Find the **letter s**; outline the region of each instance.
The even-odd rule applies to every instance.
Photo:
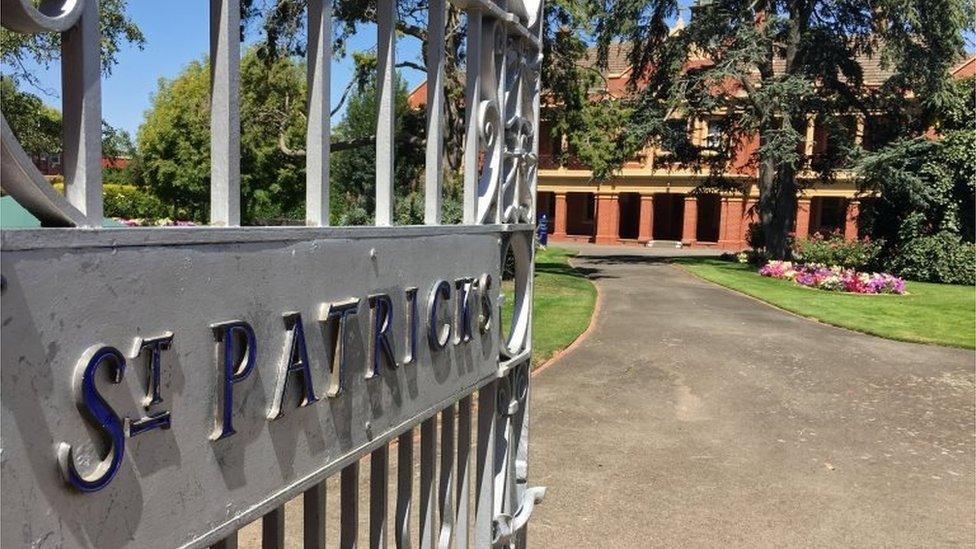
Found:
[[[95,378],[98,368],[104,363],[110,364],[113,383],[121,383],[126,365],[125,358],[120,351],[113,347],[105,346],[94,346],[87,351],[78,365],[80,376],[76,374],[74,389],[80,410],[108,439],[109,446],[108,453],[88,476],[79,473],[76,467],[72,448],[67,442],[61,442],[58,446],[58,460],[62,474],[67,482],[82,492],[94,492],[105,488],[116,474],[123,458],[125,437],[123,423],[117,414],[99,393],[95,384]]]

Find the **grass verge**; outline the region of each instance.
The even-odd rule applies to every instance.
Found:
[[[682,258],[674,262],[701,278],[740,292],[799,315],[816,319],[825,323],[890,339],[976,349],[976,287],[915,282],[907,282],[907,295],[858,295],[828,292],[801,287],[792,282],[759,276],[753,266],[713,259],[698,258]]]
[[[588,326],[595,307],[597,292],[592,282],[568,263],[574,253],[568,250],[550,247],[536,252],[534,287],[533,316],[533,368],[542,364],[559,351],[570,345]],[[503,302],[502,330],[507,330],[512,313],[513,304],[510,298]],[[508,296],[513,295],[513,282],[504,280],[501,291]]]

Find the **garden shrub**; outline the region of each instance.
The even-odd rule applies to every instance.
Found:
[[[805,263],[820,264],[830,266],[838,266],[851,269],[862,270],[873,265],[881,250],[881,245],[866,238],[862,240],[847,240],[840,233],[835,233],[825,236],[816,234],[808,239],[800,239],[794,242],[793,251],[794,258]]]
[[[933,235],[918,237],[906,242],[894,256],[890,259],[889,263],[893,271],[907,278],[922,281],[972,285],[976,283],[976,245],[965,241],[956,234],[944,231]]]
[[[158,197],[138,187],[130,185],[105,184],[103,188],[104,206],[104,217],[110,217],[128,219],[145,219],[154,220],[169,217],[169,209]]]

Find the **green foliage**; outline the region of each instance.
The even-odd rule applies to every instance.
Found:
[[[330,176],[333,182],[332,205],[333,223],[343,225],[371,224],[375,205],[375,148],[372,141],[375,131],[377,107],[376,87],[373,79],[369,79],[364,85],[356,88],[349,98],[344,119],[333,128],[333,141],[354,144],[366,144],[332,152]],[[395,147],[394,186],[395,195],[394,218],[397,224],[422,224],[424,206],[420,180],[424,162],[424,112],[410,109],[407,103],[408,93],[404,82],[398,78],[395,102],[397,115],[394,130]]]
[[[106,217],[129,219],[139,219],[154,220],[168,217],[169,210],[161,200],[151,193],[132,185],[106,184],[103,187],[104,213]]]
[[[15,135],[26,152],[37,155],[58,155],[61,149],[61,115],[56,109],[46,106],[37,95],[20,91],[15,80],[4,75],[0,80],[0,100],[3,106],[3,114]]]
[[[251,50],[242,58],[241,138],[242,214],[245,223],[286,219],[302,219],[304,200],[304,161],[300,156],[288,154],[279,145],[279,136],[287,139],[304,135],[304,123],[298,114],[304,110],[304,68],[292,59],[281,59],[267,66]],[[210,139],[209,70],[206,61],[193,61],[173,80],[161,79],[138,135],[138,169],[142,182],[173,209],[171,217],[205,222],[208,216],[210,168]]]
[[[160,79],[157,91],[153,94],[150,106],[138,131],[138,154],[140,159],[142,183],[173,209],[171,217],[204,222],[208,216],[210,164],[209,153],[209,70],[205,61],[194,61],[187,65],[177,77],[171,80]]]
[[[760,223],[750,222],[747,228],[745,241],[751,249],[758,251],[764,250],[766,245],[764,232]]]
[[[889,264],[892,270],[907,278],[915,280],[953,284],[976,284],[976,245],[962,240],[958,235],[946,230],[932,235],[920,236],[905,242],[891,258]]]
[[[305,142],[306,83],[304,65],[292,58],[261,59],[255,48],[246,52],[242,60],[241,135],[242,214],[245,224],[300,224],[304,218],[305,175],[304,166],[305,151],[289,144]],[[161,80],[139,132],[139,152],[130,172],[172,208],[172,218],[205,222],[208,216],[210,163],[209,152],[209,76],[206,62],[192,62],[174,80]],[[372,79],[367,79],[350,92],[343,120],[333,126],[330,171],[331,223],[338,225],[371,224],[375,198],[375,151],[376,89]],[[401,80],[396,91],[395,162],[395,222],[399,224],[422,224],[424,207],[421,180],[424,161],[425,112],[409,109],[405,84]],[[449,183],[444,200],[447,211],[455,210],[458,193]]]
[[[976,109],[972,97],[972,79],[952,85],[954,97],[946,101],[952,108],[941,114],[942,139],[919,138],[899,140],[862,158],[857,167],[863,189],[876,195],[877,199],[866,201],[862,226],[872,238],[883,240],[882,265],[906,277],[927,280],[971,280],[971,244],[976,238],[973,215],[976,208]]]
[[[815,235],[808,239],[799,239],[793,243],[793,256],[795,260],[806,263],[821,264],[827,266],[838,266],[863,271],[873,265],[881,250],[881,245],[869,239],[857,240],[846,240],[842,234],[834,234],[825,236]]]

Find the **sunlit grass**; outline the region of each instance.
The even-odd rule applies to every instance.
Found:
[[[908,281],[906,295],[856,295],[805,288],[788,281],[759,276],[753,266],[714,259],[682,258],[676,262],[692,273],[704,279],[757,298],[786,310],[830,324],[890,339],[976,349],[976,287],[925,283]]]
[[[574,253],[564,249],[550,247],[545,250],[537,250],[535,269],[532,331],[533,367],[543,363],[559,351],[571,344],[588,326],[596,301],[596,290],[593,284],[581,273],[567,263]],[[507,331],[513,308],[512,298],[514,287],[513,281],[503,281],[501,293],[510,297],[503,302],[502,329]]]

